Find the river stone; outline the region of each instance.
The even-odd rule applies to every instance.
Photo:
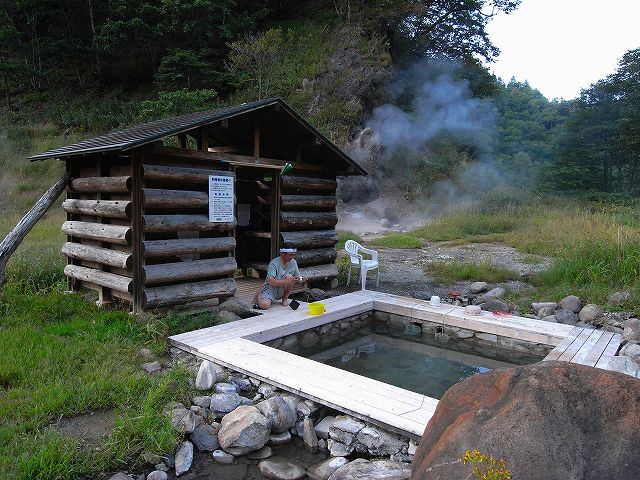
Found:
[[[625,321],[624,324],[623,338],[628,341],[635,342],[640,342],[640,319],[632,318]]]
[[[493,334],[479,332],[475,334],[476,338],[491,343],[497,343],[498,339],[497,335]]]
[[[622,347],[619,354],[631,358],[635,363],[640,363],[640,345],[633,343],[628,343]]]
[[[132,480],[132,477],[129,475],[123,472],[119,472],[108,479],[110,480]]]
[[[336,457],[345,457],[353,453],[354,447],[351,445],[347,445],[335,440],[331,439],[327,439],[327,447],[331,456]]]
[[[305,417],[303,421],[303,437],[304,448],[308,451],[315,454],[318,450],[318,440],[314,426],[312,421],[309,417]]]
[[[557,303],[553,302],[535,302],[531,304],[532,309],[536,312],[536,313],[540,311],[540,309],[545,308],[553,308],[554,311],[557,307]]]
[[[226,452],[222,450],[216,450],[212,452],[212,457],[216,462],[221,464],[228,465],[232,464],[235,460],[235,456]]]
[[[308,476],[316,480],[327,480],[336,470],[350,462],[344,457],[334,457],[310,466],[307,470]]]
[[[292,434],[288,431],[277,433],[273,433],[269,436],[268,443],[271,445],[283,445],[289,443],[292,439]]]
[[[229,312],[233,313],[242,319],[247,318],[255,316],[255,315],[251,310],[250,306],[234,298],[230,298],[219,305],[220,309]]]
[[[193,432],[196,426],[196,416],[189,410],[185,408],[182,404],[177,404],[180,405],[167,412],[170,416],[172,428],[179,433],[189,433]]]
[[[463,329],[461,329],[455,333],[460,339],[465,339],[473,337],[475,332],[471,330]]]
[[[215,383],[217,379],[217,374],[212,362],[205,360],[200,365],[196,378],[195,387],[199,390],[205,391],[211,389]]]
[[[351,445],[355,439],[356,435],[365,427],[365,424],[348,416],[337,416],[329,430],[329,437],[335,441],[337,441],[346,445]]]
[[[320,336],[312,331],[308,331],[303,334],[300,341],[302,348],[311,348],[317,345],[320,341]]]
[[[356,440],[359,443],[365,446],[369,454],[376,456],[388,456],[399,453],[406,444],[405,442],[385,432],[373,427],[366,427],[358,432]]]
[[[486,311],[493,312],[501,311],[502,312],[508,312],[511,310],[508,304],[502,300],[497,298],[491,298],[486,301],[480,305],[481,309]]]
[[[211,399],[210,409],[215,415],[219,417],[232,411],[241,404],[242,401],[240,396],[236,393],[222,393],[218,394],[212,394]]]
[[[232,377],[231,376],[230,381],[230,382],[237,387],[240,391],[245,392],[249,391],[253,389],[253,386],[248,378]]]
[[[640,366],[630,358],[626,356],[616,356],[609,359],[604,368],[607,370],[614,372],[619,372],[636,378],[640,378]]]
[[[268,399],[274,396],[276,391],[275,387],[271,385],[264,383],[258,387],[258,393],[259,393],[266,399]]]
[[[223,450],[234,455],[244,455],[252,451],[258,450],[264,446],[269,438],[270,426],[269,420],[261,414],[259,410],[253,406],[239,406],[232,412],[224,416],[222,420],[222,426],[218,434],[218,440]]]
[[[192,399],[193,404],[202,408],[208,408],[210,407],[211,397],[209,396],[197,396]]]
[[[257,404],[258,409],[271,423],[271,428],[272,432],[277,433],[283,432],[294,426],[297,419],[295,407],[291,407],[290,403],[285,400],[282,396],[276,395]]]
[[[184,441],[181,445],[175,456],[175,473],[177,477],[187,472],[190,468],[193,460],[193,447],[192,443],[188,441]]]
[[[149,475],[145,478],[148,480],[166,480],[168,479],[168,475],[164,471],[160,470],[156,470],[149,473]]]
[[[549,316],[554,315],[556,308],[554,307],[542,307],[542,308],[538,310],[538,318],[542,319],[543,318]]]
[[[191,441],[199,451],[213,451],[219,449],[219,443],[217,437],[217,430],[210,425],[204,424],[195,428],[194,432],[190,436]]]
[[[546,316],[541,319],[542,320],[549,322],[552,322],[557,323],[558,321],[555,315],[548,315],[550,316]]]
[[[216,383],[214,387],[215,394],[216,393],[237,393],[238,389],[239,388],[235,385],[231,383],[226,383],[222,382],[224,383]]]
[[[154,362],[147,362],[142,364],[141,367],[143,370],[150,374],[154,373],[162,369],[162,367],[160,363],[156,361],[152,361]]]
[[[270,457],[274,454],[273,453],[272,449],[268,446],[264,446],[259,450],[247,454],[247,458],[251,460],[260,460],[265,459]]]
[[[321,301],[329,298],[330,296],[323,290],[319,288],[312,288],[306,291],[308,295],[308,301],[311,302]]]
[[[315,427],[316,434],[319,439],[325,439],[325,440],[329,438],[329,431],[331,427],[336,419],[336,417],[331,416],[327,416],[320,421]]]
[[[310,400],[303,400],[296,405],[296,412],[304,417],[310,416],[314,414],[318,411],[320,407],[314,402]]]
[[[559,303],[559,308],[569,310],[575,313],[579,312],[582,306],[582,302],[581,302],[580,298],[574,295],[569,295],[561,300]]]
[[[629,478],[629,472],[640,472],[640,431],[637,427],[640,416],[640,382],[626,375],[566,362],[540,362],[532,365],[497,370],[468,378],[450,388],[440,400],[419,444],[413,463],[413,480],[468,478],[470,468],[460,462],[460,452],[472,449],[504,459],[513,479],[565,480],[570,479],[593,480],[607,478]]]
[[[283,342],[280,348],[283,350],[288,351],[292,350],[298,346],[298,339],[297,335],[293,334],[288,336],[283,339]]]
[[[487,290],[488,286],[487,282],[483,282],[479,281],[481,282],[473,282],[469,287],[469,291],[474,294],[478,294]]]
[[[362,480],[409,480],[411,473],[411,464],[405,463],[398,463],[390,461],[373,461],[363,460],[361,461],[353,461],[335,471],[329,478],[329,480],[351,480],[355,479]]]
[[[558,323],[570,325],[575,325],[579,319],[577,315],[572,310],[561,308],[555,311],[554,315]]]
[[[494,298],[502,298],[506,294],[506,290],[501,287],[497,287],[485,293],[476,299],[475,304],[480,304]]]
[[[607,302],[611,305],[617,306],[621,306],[630,301],[632,297],[630,293],[625,291],[618,291],[620,292],[615,292],[609,295]]]
[[[221,310],[218,314],[218,315],[223,321],[228,323],[233,322],[240,320],[241,320],[241,317],[234,313],[226,310]]]
[[[578,316],[579,316],[580,321],[587,323],[591,323],[597,318],[603,314],[604,312],[603,308],[596,304],[588,304],[581,308]]]
[[[270,458],[260,461],[258,465],[258,469],[263,476],[270,479],[279,480],[300,480],[306,476],[306,471],[301,467],[281,456],[274,456]]]

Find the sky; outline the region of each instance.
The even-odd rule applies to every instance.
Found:
[[[619,59],[626,51],[640,47],[640,0],[522,0],[519,8],[509,15],[502,14],[491,20],[487,28],[492,43],[500,49],[501,53],[496,62],[487,65],[493,73],[507,82],[513,77],[520,81],[527,81],[550,99],[555,98],[571,99],[579,96],[581,90],[614,72]]]

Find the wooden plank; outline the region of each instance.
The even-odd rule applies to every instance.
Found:
[[[68,199],[63,202],[62,207],[65,212],[73,214],[86,215],[101,217],[129,219],[131,215],[131,201],[109,200],[88,200]]]
[[[72,277],[78,280],[90,282],[103,287],[131,294],[132,292],[132,279],[124,276],[76,265],[68,265],[64,268],[64,272],[68,277]]]
[[[145,259],[146,258],[163,257],[183,255],[219,253],[233,250],[236,245],[236,240],[232,237],[218,237],[216,238],[178,239],[155,240],[143,241]]]
[[[589,337],[592,331],[591,329],[584,329],[584,328],[564,352],[558,357],[558,361],[570,361],[573,357],[579,350],[584,344]]]
[[[131,227],[127,226],[123,226],[76,221],[68,221],[63,223],[62,227],[62,231],[69,236],[116,244],[131,245]]]
[[[123,252],[115,250],[97,247],[89,245],[71,242],[66,242],[62,247],[62,253],[68,257],[81,260],[101,263],[109,266],[126,269],[130,269],[132,265],[132,254],[129,252]]]
[[[619,348],[622,339],[621,335],[614,333],[614,334],[605,348],[602,355],[594,367],[598,368],[607,369],[610,359],[615,356]]]
[[[582,332],[583,328],[579,327],[574,327],[564,339],[557,345],[555,347],[542,361],[554,361],[558,359],[566,350],[580,333]]]
[[[206,192],[182,190],[143,188],[144,200],[145,209],[179,209],[196,209],[207,208],[209,204],[208,195]]]
[[[127,193],[131,192],[132,186],[132,180],[131,176],[121,176],[119,177],[103,176],[101,177],[88,177],[74,178],[69,185],[69,190],[78,193]]]
[[[583,345],[573,357],[569,362],[575,363],[582,364],[591,351],[593,349],[604,332],[601,330],[592,330],[588,338]]]
[[[237,264],[235,258],[231,257],[224,257],[220,258],[208,259],[181,262],[175,262],[162,264],[146,265],[143,268],[145,285],[156,285],[164,283],[175,283],[183,281],[194,281],[206,278],[227,275],[234,272],[237,268]]]
[[[603,331],[602,334],[594,346],[585,358],[580,361],[575,363],[580,363],[586,365],[595,367],[598,361],[601,357],[614,334],[613,332],[609,332]]]
[[[235,228],[237,222],[217,223],[211,223],[207,215],[190,214],[162,215],[147,215],[143,216],[144,232],[165,232],[188,231],[198,231],[227,232]]]
[[[198,282],[184,283],[176,285],[147,288],[144,291],[144,302],[145,308],[151,309],[156,308],[161,308],[188,303],[201,300],[223,296],[232,296],[235,291],[235,280],[228,278],[223,279]]]

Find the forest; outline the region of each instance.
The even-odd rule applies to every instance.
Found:
[[[23,152],[34,150],[33,141],[41,134],[61,143],[161,117],[276,96],[284,98],[345,149],[380,105],[391,103],[410,115],[416,115],[415,91],[397,88],[399,75],[419,64],[425,71],[446,63],[451,82],[468,89],[467,98],[483,102],[482,144],[443,126],[436,135],[415,146],[409,156],[396,154],[381,169],[391,172],[404,162],[418,169],[418,183],[402,185],[407,195],[429,193],[430,184],[455,175],[462,165],[487,157],[516,185],[539,191],[585,195],[609,194],[623,198],[640,194],[640,109],[640,48],[626,52],[615,72],[583,90],[578,99],[546,99],[534,86],[511,79],[507,84],[491,75],[485,65],[500,54],[484,28],[496,13],[514,11],[519,0],[403,1],[316,0],[304,3],[284,0],[112,0],[101,2],[90,0],[0,1],[0,93],[2,97],[1,120],[7,137]]]

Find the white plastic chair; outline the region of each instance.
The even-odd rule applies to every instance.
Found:
[[[366,284],[367,272],[371,270],[377,270],[376,281],[376,289],[379,285],[379,275],[380,273],[378,259],[378,252],[374,250],[366,248],[353,240],[347,240],[345,243],[345,249],[350,258],[348,275],[347,280],[347,285],[349,285],[352,271],[352,267],[359,268],[361,281],[362,290],[366,290]],[[360,252],[371,256],[371,259],[364,259],[363,256]]]

